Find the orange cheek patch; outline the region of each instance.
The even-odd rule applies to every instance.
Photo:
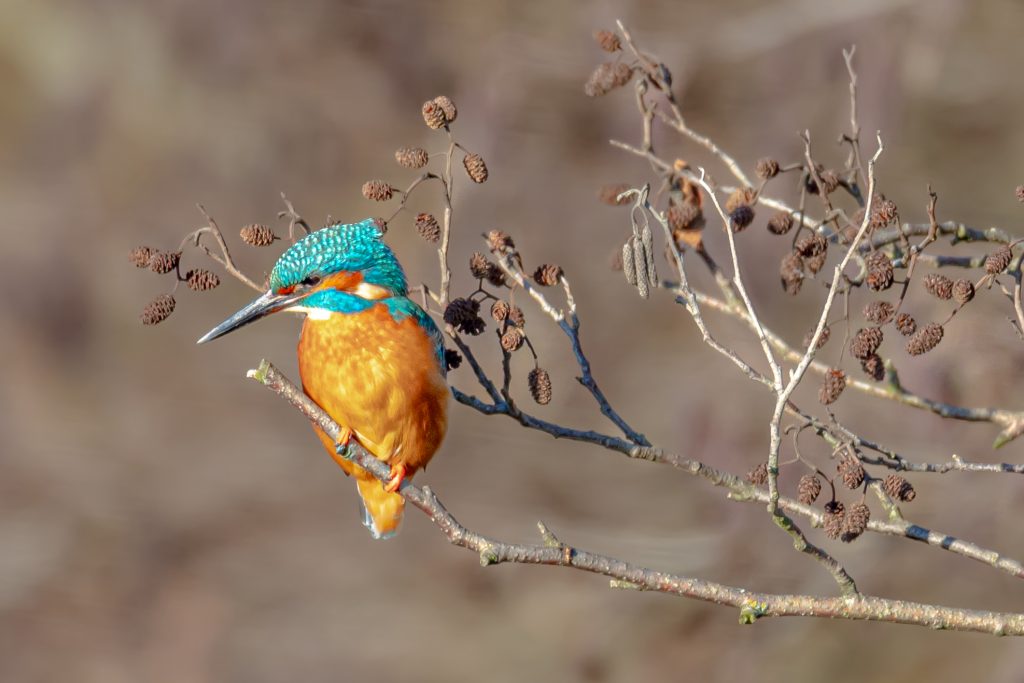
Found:
[[[343,271],[326,276],[315,289],[319,290],[324,289],[336,289],[346,291],[356,288],[363,279],[362,274],[358,272],[348,271]]]

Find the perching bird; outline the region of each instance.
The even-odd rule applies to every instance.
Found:
[[[372,218],[359,223],[332,225],[303,237],[282,255],[271,272],[268,291],[201,338],[198,343],[210,341],[273,312],[290,311],[306,314],[297,351],[303,390],[342,427],[342,445],[353,439],[392,468],[386,485],[338,454],[335,442],[317,427],[316,431],[327,450],[345,472],[354,476],[362,502],[363,523],[378,540],[396,534],[402,516],[405,500],[396,492],[402,481],[427,464],[441,444],[446,431],[448,392],[442,335],[428,314],[409,298],[405,275],[392,250],[382,241],[382,232]]]

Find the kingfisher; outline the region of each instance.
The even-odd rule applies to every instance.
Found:
[[[376,540],[397,534],[404,510],[404,499],[397,492],[402,482],[427,465],[446,434],[448,391],[442,334],[430,316],[410,298],[405,274],[391,248],[383,242],[383,232],[375,218],[356,223],[331,225],[304,236],[283,253],[270,274],[267,291],[198,340],[203,344],[275,312],[288,311],[305,315],[298,347],[298,363],[304,392],[342,427],[337,443],[318,427],[314,427],[327,452],[357,484],[363,523]],[[353,440],[390,466],[390,475],[385,483],[339,454]]]

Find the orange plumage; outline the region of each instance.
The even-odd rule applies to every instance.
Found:
[[[299,365],[304,391],[340,425],[352,431],[355,439],[375,456],[393,467],[404,466],[406,476],[410,476],[427,464],[440,445],[446,432],[448,389],[438,360],[434,340],[412,316],[397,321],[382,302],[358,313],[334,313],[324,318],[306,317],[298,349]],[[381,483],[365,470],[336,454],[333,440],[317,428],[317,433],[330,454],[347,473],[355,476],[372,531],[377,538],[395,534],[402,517],[404,501],[399,494],[386,491]]]

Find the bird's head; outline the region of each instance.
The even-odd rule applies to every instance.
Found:
[[[290,247],[279,259],[271,272],[268,291],[199,339],[198,343],[208,342],[269,314],[286,310],[309,313],[353,312],[369,302],[407,294],[407,285],[404,273],[393,252],[382,240],[382,232],[374,218],[357,223],[333,225],[309,234]]]

